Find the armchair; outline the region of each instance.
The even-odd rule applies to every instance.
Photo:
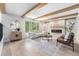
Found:
[[[69,34],[67,40],[68,41],[64,41],[64,36],[62,36],[58,38],[57,39],[57,44],[58,46],[58,42],[68,46],[72,47],[72,48],[74,52],[74,33],[72,32],[70,33]]]

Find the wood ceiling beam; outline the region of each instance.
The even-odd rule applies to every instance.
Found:
[[[26,15],[30,15],[34,13],[39,10],[46,5],[48,4],[46,3],[38,3],[37,5],[28,11],[23,14],[22,17]]]
[[[72,13],[74,14],[70,14],[62,16],[61,16],[50,18],[50,19],[54,20],[52,19],[56,19],[68,17],[77,16],[79,14],[77,13]],[[47,22],[49,20],[47,19],[41,21],[45,22],[43,21]]]
[[[76,17],[71,17],[73,18],[66,18],[65,20],[76,19]]]
[[[74,5],[61,9],[54,12],[49,13],[39,17],[35,18],[36,19],[42,18],[54,15],[60,13],[72,10],[78,8],[79,8],[79,3]]]
[[[52,18],[49,19],[55,19],[67,17],[73,16],[77,16],[79,14],[77,13],[72,13],[74,14],[63,15],[65,16],[60,16]]]
[[[76,19],[76,16],[74,17],[65,18],[65,20]],[[45,23],[51,22],[49,21],[39,21]],[[62,18],[61,20],[63,20]],[[56,21],[57,21],[57,20],[56,19]]]
[[[5,3],[0,3],[0,12],[5,12]]]

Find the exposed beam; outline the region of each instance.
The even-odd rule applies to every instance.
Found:
[[[5,3],[0,3],[0,12],[5,12]]]
[[[50,18],[51,20],[60,18],[69,17],[73,16],[77,16],[79,14],[77,13],[72,13],[74,14],[70,14],[62,16],[61,16]],[[44,19],[46,20],[41,20],[46,22],[50,19]],[[68,19],[69,18],[67,18],[67,19]]]
[[[65,20],[76,19],[76,16],[74,17],[65,18]],[[39,21],[45,23],[51,22],[49,21]],[[63,20],[62,18],[61,20]],[[57,21],[57,20],[56,19],[56,21]]]
[[[47,4],[48,3],[38,3],[37,5],[28,11],[23,14],[22,17],[26,15],[30,15],[34,13],[38,10],[39,10]]]
[[[76,19],[76,17],[71,17],[73,18],[66,18],[65,20]]]
[[[42,18],[54,15],[60,13],[72,10],[78,8],[79,8],[79,3],[74,5],[61,9],[54,12],[49,13],[39,17],[35,18],[36,19]]]
[[[65,16],[60,16],[52,18],[49,19],[55,19],[67,17],[74,16],[78,15],[78,13],[72,13],[74,14],[63,15]]]

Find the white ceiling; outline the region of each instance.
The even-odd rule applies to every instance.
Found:
[[[32,18],[34,18],[44,15],[48,13],[54,12],[60,9],[68,7],[73,5],[77,3],[48,3],[48,4],[44,6],[41,10],[37,11],[33,14],[32,15],[28,15],[27,17]]]
[[[9,13],[16,15],[21,16],[26,12],[33,8],[37,3],[6,3],[6,12]]]
[[[78,13],[78,9],[74,9],[74,10],[67,11],[62,13],[57,14],[46,17],[40,18],[35,20],[41,20],[39,21],[43,20],[41,21],[45,20],[49,20],[48,19],[57,17],[67,15],[71,14]]]
[[[46,14],[57,11],[57,10],[65,8],[76,4],[77,3],[49,3],[43,7],[39,10],[38,10],[32,14],[26,16],[24,17],[32,18],[33,19]],[[6,3],[6,12],[9,13],[16,15],[21,16],[26,12],[33,8],[33,7],[37,5],[37,3]],[[54,17],[61,16],[68,14],[76,13],[78,10],[70,10],[72,11],[68,11],[54,15],[51,16]],[[47,17],[39,19],[38,20],[48,19],[51,18],[50,16],[48,17]]]

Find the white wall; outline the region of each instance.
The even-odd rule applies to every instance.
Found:
[[[2,22],[4,26],[3,29],[4,38],[4,42],[6,42],[10,41],[9,37],[10,35],[11,29],[10,31],[10,26],[11,22],[16,21],[14,20],[18,20],[20,24],[20,26],[22,33],[22,38],[27,38],[28,33],[25,32],[25,21],[27,21],[38,22],[39,24],[39,29],[41,24],[39,23],[41,22],[35,21],[31,20],[33,19],[27,18],[23,18],[10,14],[2,14]],[[40,28],[39,30],[41,30]]]
[[[22,38],[26,37],[25,36],[25,30],[24,26],[25,24],[25,20],[23,18],[9,14],[2,14],[2,22],[4,26],[3,27],[3,32],[4,38],[4,42],[10,41],[9,37],[10,35],[10,30],[11,32],[10,27],[10,23],[16,20],[19,20],[20,26],[22,33]]]
[[[76,24],[75,24],[73,32],[75,33],[75,39],[78,44],[79,44],[79,13],[76,19]]]

